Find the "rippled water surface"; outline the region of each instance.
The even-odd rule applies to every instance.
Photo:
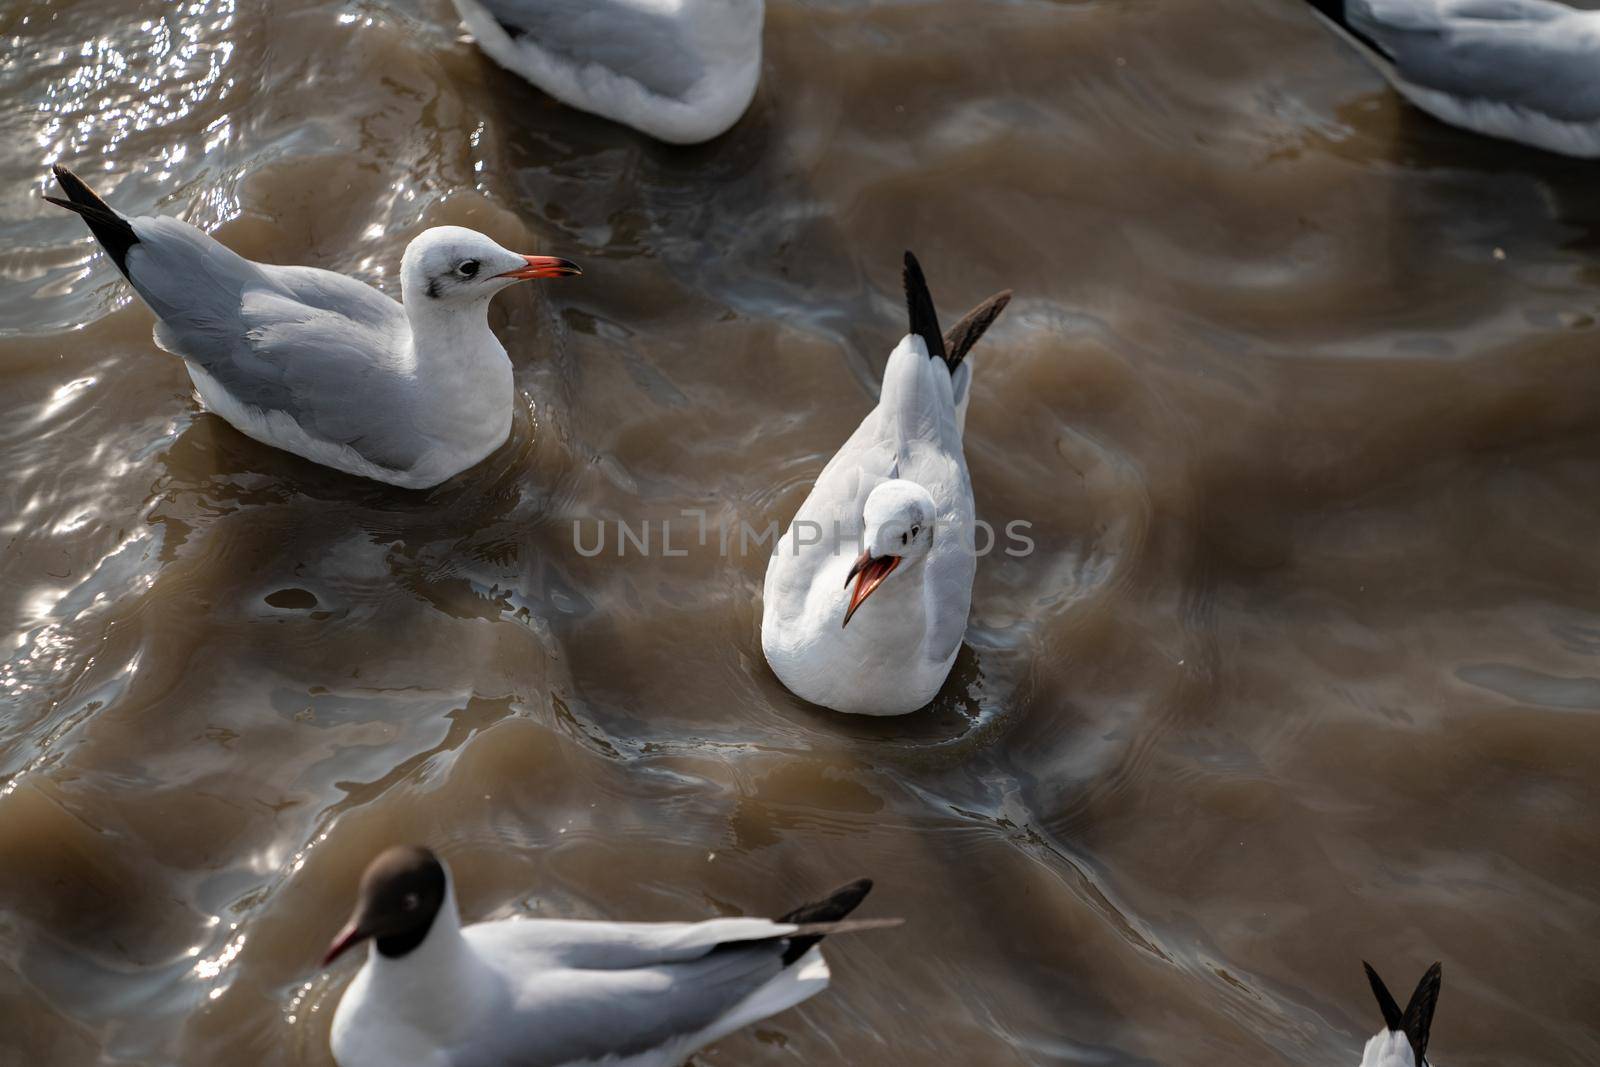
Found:
[[[454,864],[466,913],[679,918],[779,910],[861,873],[880,883],[864,915],[905,914],[906,927],[836,944],[833,991],[700,1054],[714,1064],[1353,1064],[1379,1017],[1359,971],[1364,956],[1406,991],[1435,957],[1446,966],[1432,1049],[1450,1067],[1596,1063],[1600,978],[1600,168],[1462,135],[1409,112],[1291,0],[775,2],[769,11],[763,88],[745,121],[711,146],[672,150],[555,104],[462,43],[447,1],[13,0],[0,15],[0,524],[0,700],[0,1061],[9,1064],[327,1065],[326,1020],[351,968],[315,970],[366,859],[393,840],[430,841]],[[180,214],[251,257],[344,270],[394,293],[402,247],[424,225],[453,222],[584,264],[583,279],[514,289],[493,305],[527,404],[509,443],[482,466],[427,494],[361,483],[256,444],[197,407],[181,364],[152,346],[150,320],[77,221],[40,200],[55,160],[73,165],[124,211]],[[903,721],[845,720],[790,698],[763,665],[757,635],[765,549],[698,543],[696,510],[716,529],[787,520],[826,458],[870,405],[885,357],[904,328],[897,260],[917,250],[948,319],[998,287],[1019,295],[979,352],[967,447],[982,516],[1031,522],[1035,552],[981,563],[967,647],[934,707]],[[572,542],[618,520],[655,523],[654,551],[582,556]]]

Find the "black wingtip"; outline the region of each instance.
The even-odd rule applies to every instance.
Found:
[[[921,267],[913,253],[909,250],[904,253],[903,280],[907,304],[909,323],[908,332],[922,338],[930,356],[944,360],[946,356],[942,332],[939,327],[936,310]]]
[[[947,362],[953,372],[1009,304],[1013,295],[1012,290],[1004,290],[988,298],[972,309],[945,334],[944,340]]]
[[[1442,984],[1442,963],[1437,961],[1426,972],[1413,993],[1404,1012],[1402,1027],[1413,1050],[1415,1062],[1419,1065],[1424,1065],[1434,1013]]]
[[[1329,19],[1337,24],[1348,28],[1348,24],[1344,0],[1306,0],[1310,5]]]
[[[1363,961],[1363,966],[1370,985],[1383,1015],[1386,1028],[1391,1031],[1403,1031],[1404,1015],[1380,977],[1370,963]]]
[[[1351,23],[1349,19],[1346,0],[1306,0],[1306,2],[1326,19],[1345,33],[1359,45],[1392,62],[1393,56],[1377,41]]]
[[[49,196],[44,197],[49,202],[75,212],[80,216],[121,272],[127,276],[127,252],[139,240],[128,221],[116,212],[89,188],[87,184],[64,165],[57,163],[52,165],[52,173],[66,195],[66,200]]]
[[[869,878],[861,878],[837,889],[821,900],[800,906],[782,917],[777,921],[801,925],[838,922],[854,911],[871,891],[874,882]],[[821,940],[821,936],[806,936],[791,940],[781,960],[786,967],[801,958],[811,947]]]

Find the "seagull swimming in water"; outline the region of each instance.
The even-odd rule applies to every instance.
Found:
[[[817,944],[827,935],[898,925],[898,919],[845,921],[871,889],[871,881],[861,880],[779,919],[723,918],[694,923],[630,923],[528,919],[461,925],[450,875],[444,864],[426,848],[396,847],[378,856],[363,873],[355,913],[327,951],[324,967],[361,942],[369,942],[366,960],[339,1002],[332,1021],[331,1046],[340,1067],[676,1067],[695,1050],[818,994],[829,984],[829,970]]]
[[[708,141],[729,129],[747,109],[756,90],[761,70],[764,0],[454,0],[459,14],[479,46],[495,61],[567,105],[619,122],[671,144],[690,144]]]
[[[1336,31],[1363,53],[1400,94],[1422,110],[1448,124],[1569,156],[1600,158],[1600,11],[1578,10],[1552,0],[1307,0]]]
[[[943,336],[921,267],[908,251],[904,275],[911,330],[888,358],[879,403],[824,469],[774,550],[766,572],[761,637],[765,658],[784,685],[803,699],[844,713],[899,715],[925,706],[935,696],[953,665],[965,633],[976,566],[974,496],[963,452],[963,431],[971,384],[970,350],[1011,300],[1009,290],[988,298]]]
[[[1371,1038],[1365,1047],[1360,1067],[1428,1067],[1427,1052],[1430,1030],[1442,980],[1442,966],[1436,961],[1424,975],[1403,1012],[1371,965],[1364,962],[1363,966],[1385,1021],[1385,1030]]]
[[[204,406],[252,438],[341,471],[408,488],[429,488],[478,463],[503,444],[510,432],[516,397],[511,362],[488,326],[487,306],[494,293],[521,280],[581,274],[567,259],[511,253],[483,234],[453,225],[428,229],[409,243],[400,265],[403,305],[355,279],[313,267],[260,264],[241,257],[195,227],[170,217],[126,217],[112,209],[73,173],[58,164],[53,171],[67,199],[45,198],[78,214],[137,293],[156,315],[156,345],[182,358]]]

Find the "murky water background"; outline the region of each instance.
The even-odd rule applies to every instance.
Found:
[[[5,1064],[327,1064],[326,1021],[351,968],[315,971],[364,861],[396,839],[432,842],[455,866],[466,912],[677,918],[780,909],[861,873],[880,882],[867,913],[906,915],[906,928],[836,945],[833,992],[701,1054],[708,1064],[1353,1064],[1379,1019],[1359,970],[1364,956],[1405,991],[1435,957],[1447,975],[1432,1046],[1451,1067],[1596,1063],[1600,993],[1600,168],[1455,133],[1402,109],[1365,68],[1288,0],[772,4],[763,88],[747,119],[715,145],[672,150],[555,104],[461,43],[447,2],[13,1],[0,15],[0,467],[0,603],[9,626],[0,669],[0,1057]],[[492,313],[528,402],[510,443],[480,468],[428,494],[385,490],[271,451],[198,410],[180,364],[151,345],[150,321],[77,221],[40,200],[53,160],[69,162],[124,211],[179,213],[251,257],[347,270],[394,293],[402,246],[422,226],[453,221],[584,264],[584,278],[503,294]],[[920,253],[947,321],[996,288],[1019,296],[980,351],[967,448],[983,517],[1032,522],[1036,552],[982,562],[967,647],[936,707],[912,719],[863,723],[800,705],[764,669],[757,636],[765,552],[698,544],[696,509],[714,529],[787,520],[824,461],[868,407],[902,319],[897,264],[905,246]],[[580,556],[572,542],[620,519],[655,523],[653,554]]]

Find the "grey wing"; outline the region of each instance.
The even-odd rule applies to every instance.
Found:
[[[705,65],[686,33],[683,20],[621,0],[479,0],[513,39],[526,35],[542,50],[577,64],[597,64],[637,82],[658,95],[681,98],[705,75]]]
[[[453,1067],[549,1067],[600,1060],[607,1055],[640,1053],[703,1030],[781,972],[782,942],[756,942],[718,947],[693,960],[620,970],[556,969],[519,982],[514,1008],[502,1025],[475,1035],[452,1055]]]
[[[241,402],[288,413],[311,436],[349,447],[371,463],[398,471],[412,469],[431,445],[427,436],[415,432],[416,420],[410,416],[419,401],[410,376],[397,360],[409,350],[409,327],[396,304],[395,320],[377,325],[341,311],[319,308],[276,292],[258,290],[247,293],[243,309],[245,341],[229,364],[226,387]]]
[[[368,286],[331,272],[259,265],[237,255],[196,228],[174,219],[145,217],[130,220],[139,239],[128,252],[128,279],[158,317],[157,337],[164,347],[203,369],[240,403],[264,411],[284,411],[314,437],[351,447],[370,462],[401,471],[413,466],[423,445],[414,435],[402,432],[404,408],[413,401],[392,361],[409,346],[409,328],[400,305]]]
[[[1400,77],[1415,85],[1467,98],[1510,104],[1566,121],[1591,121],[1600,117],[1600,85],[1595,56],[1600,53],[1600,21],[1594,14],[1534,0],[1485,0],[1443,5],[1428,18],[1413,16],[1406,4],[1370,2],[1352,8],[1352,25],[1372,38],[1391,58]]]
[[[496,927],[493,940],[474,928],[469,928],[468,939],[485,938],[479,949],[490,954],[505,953],[509,969],[517,970],[516,958],[552,960],[562,966],[581,969],[626,969],[700,958],[721,944],[782,938],[794,930],[793,924],[755,917],[728,917],[697,922],[638,923],[577,920],[530,919]]]

